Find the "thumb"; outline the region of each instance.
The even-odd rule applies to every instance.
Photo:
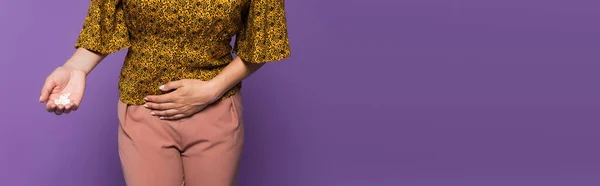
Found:
[[[39,99],[39,102],[46,102],[49,98],[49,96],[52,91],[56,85],[56,84],[51,77],[47,78],[43,86],[41,91],[41,95]]]
[[[180,88],[184,85],[183,81],[185,80],[176,80],[178,81],[173,81],[163,85],[159,87],[162,91],[168,91]]]

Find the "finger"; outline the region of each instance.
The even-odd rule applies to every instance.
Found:
[[[50,101],[48,102],[46,102],[46,110],[49,112],[54,112],[55,108],[56,110],[56,105]]]
[[[56,85],[52,78],[50,77],[46,78],[46,79],[41,91],[41,95],[39,99],[40,102],[44,102],[48,101],[50,93],[52,92],[52,90]]]
[[[144,99],[148,102],[161,103],[163,103],[174,102],[175,100],[176,95],[173,93],[169,93],[168,94],[158,95],[154,95],[148,96]]]
[[[65,105],[64,105],[66,109],[72,109],[78,105],[79,104],[78,102],[74,100],[70,100],[70,103],[69,103]]]
[[[179,110],[173,109],[169,109],[171,110],[154,111],[151,112],[151,115],[161,117],[170,117],[178,114],[182,114],[181,113]]]
[[[165,120],[176,120],[181,119],[187,117],[187,115],[183,114],[177,114],[173,116],[161,117],[158,119]]]
[[[71,108],[71,110],[76,111],[78,110],[79,106],[79,104],[74,104]]]
[[[65,106],[65,108],[64,113],[67,114],[71,112],[76,110],[76,105],[73,103],[69,103],[69,104]]]
[[[149,109],[156,110],[166,110],[173,109],[177,108],[177,104],[175,103],[170,102],[166,103],[158,103],[148,102],[143,105],[143,106]]]
[[[62,105],[57,105],[57,106],[54,112],[56,115],[60,115],[64,113],[64,106]]]
[[[164,91],[168,91],[180,88],[181,87],[184,85],[186,80],[185,79],[183,80],[172,81],[160,86],[160,90]]]
[[[75,99],[71,101],[68,105],[70,108],[70,110],[75,111],[78,109],[81,102],[81,98],[75,98]]]
[[[72,104],[68,104],[64,106],[65,110],[66,113],[68,109],[69,111],[72,107]]]

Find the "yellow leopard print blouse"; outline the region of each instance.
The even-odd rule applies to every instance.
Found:
[[[181,79],[192,79],[209,80],[215,77],[233,59],[232,52],[244,61],[250,63],[263,63],[281,60],[289,56],[290,51],[284,6],[284,0],[92,0],[82,29],[74,48],[83,48],[103,54],[109,54],[128,48],[128,52],[120,74],[119,91],[121,101],[128,104],[141,105],[145,96],[164,93],[157,87],[168,82]],[[241,82],[226,93],[221,100],[238,92],[241,87]],[[231,43],[236,35],[233,47]]]

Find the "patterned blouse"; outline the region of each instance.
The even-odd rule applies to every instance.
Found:
[[[88,13],[74,48],[83,48],[103,54],[109,54],[128,48],[128,52],[120,74],[119,91],[121,101],[128,104],[140,105],[145,102],[143,98],[148,95],[155,95],[164,93],[157,87],[168,82],[181,79],[192,79],[209,80],[215,77],[233,58],[233,52],[244,61],[250,63],[263,63],[281,60],[289,56],[290,52],[284,6],[284,0],[91,0]],[[240,83],[224,94],[221,100],[238,92],[241,87]],[[229,44],[234,40],[234,45]]]

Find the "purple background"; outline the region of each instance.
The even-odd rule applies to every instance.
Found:
[[[600,72],[600,1],[594,0],[320,0],[287,0],[287,9],[293,56],[284,62],[267,65],[245,82],[244,98],[247,140],[240,177],[240,186],[514,186],[595,186],[600,185],[600,125]],[[58,117],[45,112],[42,105],[36,102],[45,76],[69,57],[87,9],[88,0],[0,0],[0,93],[3,101],[0,108],[0,186],[124,186],[117,153],[116,132],[117,80],[124,52],[109,56],[89,77],[87,90],[81,111]]]

